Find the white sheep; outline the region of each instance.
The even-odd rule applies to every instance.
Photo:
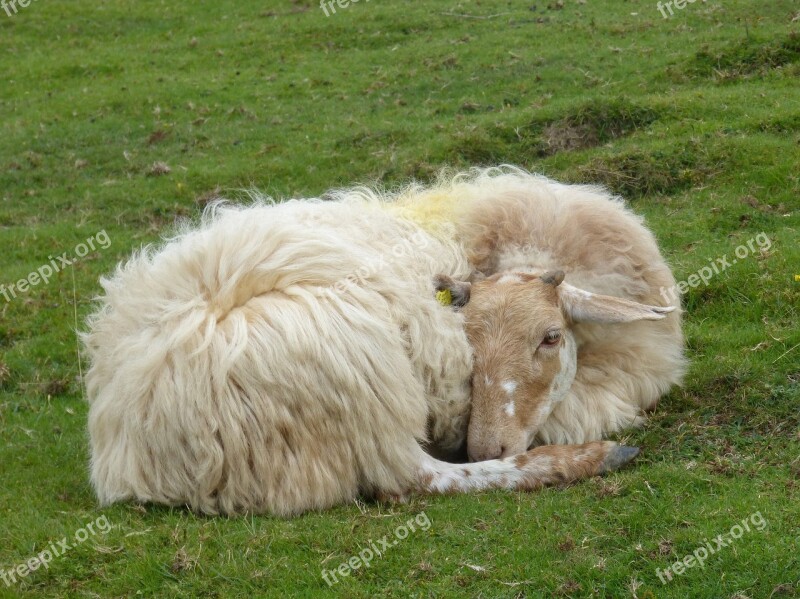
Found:
[[[286,516],[350,501],[358,495],[402,495],[408,492],[444,492],[498,488],[529,489],[606,472],[632,459],[637,450],[605,441],[573,446],[538,447],[514,457],[471,464],[449,464],[433,458],[424,448],[454,449],[464,444],[469,416],[472,355],[461,313],[440,305],[433,296],[433,277],[440,272],[464,280],[473,272],[455,227],[462,190],[472,187],[492,198],[494,182],[513,176],[537,185],[540,180],[515,171],[512,175],[486,172],[442,183],[428,190],[411,185],[395,196],[360,188],[332,193],[333,201],[258,202],[248,207],[216,205],[207,210],[199,227],[185,229],[160,248],[141,250],[102,283],[105,292],[82,337],[92,366],[87,373],[92,482],[102,504],[125,500],[183,505],[208,513],[268,512]]]

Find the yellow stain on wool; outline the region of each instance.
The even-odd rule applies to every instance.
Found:
[[[458,197],[450,191],[442,190],[434,190],[409,197],[402,197],[390,204],[389,209],[399,217],[412,221],[431,234],[442,233],[451,228],[459,209]]]

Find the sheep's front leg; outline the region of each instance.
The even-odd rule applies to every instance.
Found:
[[[465,464],[453,464],[437,460],[427,455],[422,459],[416,491],[431,493],[454,493],[493,489],[532,490],[550,485],[567,483],[616,470],[632,460],[639,452],[638,448],[621,445],[608,441],[574,445],[561,445],[541,446],[512,457]]]

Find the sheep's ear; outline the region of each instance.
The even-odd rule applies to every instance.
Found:
[[[651,306],[620,298],[595,294],[563,283],[558,288],[562,308],[573,322],[614,323],[625,323],[643,320],[661,320],[669,313],[673,311],[674,307]]]
[[[465,306],[469,302],[471,291],[471,282],[456,281],[447,275],[439,274],[434,279],[437,300],[442,304],[458,308]]]

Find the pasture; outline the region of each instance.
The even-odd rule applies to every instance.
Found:
[[[800,596],[800,92],[800,5],[792,0],[717,0],[663,3],[650,0],[436,1],[362,0],[345,7],[295,0],[197,2],[121,1],[6,0],[0,9],[0,562],[0,597],[439,597],[652,597],[751,598]],[[182,509],[123,504],[99,509],[88,480],[86,413],[76,335],[100,288],[97,280],[143,244],[156,242],[181,219],[195,219],[213,197],[245,197],[241,190],[253,187],[278,197],[316,197],[330,187],[376,181],[389,186],[414,178],[428,181],[442,166],[466,167],[510,162],[563,181],[600,183],[625,197],[653,230],[679,282],[691,366],[683,387],[664,397],[646,426],[616,438],[643,451],[631,468],[572,486],[533,493],[491,492],[468,496],[418,497],[404,504],[361,502],[289,520],[260,516],[233,519],[202,517]],[[46,549],[55,555],[46,566],[29,572],[25,563]]]

